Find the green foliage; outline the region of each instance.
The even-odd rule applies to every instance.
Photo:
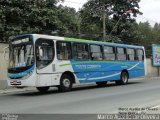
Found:
[[[81,10],[77,13],[74,8],[65,7],[57,4],[59,2],[64,0],[0,0],[0,42],[8,42],[9,38],[21,34],[38,33],[55,35],[71,37],[82,38],[96,40],[102,40],[103,22],[103,18],[104,12],[106,15],[106,25],[107,41],[124,43],[131,44],[136,44],[145,46],[148,55],[151,55],[151,44],[155,44],[160,43],[160,24],[156,23],[152,28],[148,22],[142,23],[136,23],[135,19],[130,17],[132,13],[136,18],[137,14],[143,14],[139,10],[139,5],[140,0],[90,0],[83,6]]]
[[[156,23],[152,28],[149,23],[149,22],[140,23],[136,23],[135,19],[131,16],[132,14],[135,18],[138,14],[142,14],[139,10],[139,4],[140,0],[88,0],[88,1],[79,12],[81,19],[81,25],[80,29],[82,34],[81,37],[84,38],[91,39],[102,40],[103,22],[103,17],[104,11],[107,15],[106,20],[106,26],[107,40],[105,41],[117,42],[131,44],[135,44],[145,46],[146,50],[147,56],[151,56],[151,45],[160,43],[160,24]]]
[[[106,21],[106,28],[107,35],[112,35],[114,39],[114,37],[118,37],[123,41],[127,36],[123,35],[125,36],[122,35],[124,31],[127,32],[128,32],[132,31],[132,27],[133,27],[135,23],[135,19],[131,18],[131,14],[136,17],[138,13],[139,14],[143,14],[139,11],[139,7],[138,2],[139,4],[140,0],[89,0],[83,7],[80,12],[81,20],[82,18],[81,27],[81,31],[82,33],[86,32],[88,34],[97,34],[97,38],[99,35],[100,41],[102,38],[102,33],[103,29],[102,24],[103,16],[104,12],[105,12],[107,16]],[[130,39],[132,35],[133,36],[134,35],[130,34]],[[132,11],[132,13],[128,12],[131,11]],[[111,36],[110,38],[112,38]]]
[[[160,29],[160,25],[157,23],[155,23],[154,27],[151,27],[149,23],[150,22],[147,22],[141,23],[141,21],[136,29],[138,30],[136,30],[139,35],[138,42],[139,44],[145,46],[147,55],[149,58],[151,55],[151,48],[152,44],[160,44],[160,34],[159,36]]]
[[[62,0],[12,0],[1,0],[0,3],[0,32],[1,36],[0,41],[5,42],[7,42],[9,37],[10,37],[21,34],[36,33],[48,34],[65,35],[71,32],[77,32],[78,28],[77,19],[73,16],[77,13],[76,12],[73,8],[64,7],[62,6],[58,6],[57,3]]]

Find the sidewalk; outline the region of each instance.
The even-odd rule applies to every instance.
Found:
[[[20,88],[16,88],[12,87],[14,88],[2,89],[0,89],[0,94],[14,93],[28,91],[35,91],[37,89],[33,87]]]
[[[7,85],[7,81],[5,80],[0,80],[0,94],[4,94],[17,92],[30,91],[36,90],[36,88],[34,87],[28,87],[22,88],[10,87]]]

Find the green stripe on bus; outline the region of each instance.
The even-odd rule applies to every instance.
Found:
[[[102,43],[115,44],[115,43],[106,42],[98,41],[89,40],[81,39],[73,38],[69,38],[65,37],[64,40],[67,41],[79,42],[90,43]]]

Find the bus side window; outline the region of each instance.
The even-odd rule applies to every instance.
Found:
[[[88,48],[88,44],[76,43],[74,43],[73,46],[74,55],[74,59],[78,59],[83,60],[81,59],[87,60],[89,57]]]
[[[90,45],[91,56],[91,60],[103,60],[102,51],[102,46],[98,45]]]
[[[57,58],[60,60],[67,60],[71,59],[71,43],[67,42],[62,42],[58,41],[57,44]]]
[[[109,46],[105,46],[103,47],[104,53],[104,60],[115,60],[116,59],[114,47]]]
[[[125,48],[121,47],[117,47],[117,60],[127,60],[127,56],[126,53]]]
[[[144,51],[142,49],[138,49],[136,50],[137,54],[137,57],[138,61],[143,61],[144,59]]]
[[[134,49],[132,48],[127,48],[127,52],[128,60],[133,61],[134,61],[136,57],[136,53]]]

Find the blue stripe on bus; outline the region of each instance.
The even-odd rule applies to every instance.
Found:
[[[15,78],[13,79],[20,78],[21,78],[32,72],[34,69],[35,65],[34,64],[31,68],[23,72],[19,73],[11,74],[13,73],[8,73],[7,77],[8,76],[10,78]]]
[[[97,62],[77,61],[71,61],[72,67],[74,71],[75,72],[77,77],[81,83],[93,82],[106,81],[116,80],[120,80],[120,75],[122,70],[127,70],[129,73],[129,78],[133,78],[143,76],[145,75],[144,68],[144,63],[143,61],[127,62],[116,62],[116,61],[111,63],[109,62],[103,62],[97,61]]]

